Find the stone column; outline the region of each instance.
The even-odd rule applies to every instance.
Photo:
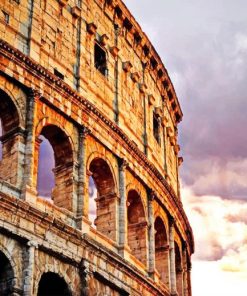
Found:
[[[81,229],[82,225],[82,218],[87,216],[87,204],[86,197],[87,199],[86,192],[87,173],[86,170],[86,138],[91,132],[88,128],[84,127],[79,131],[79,139],[78,160],[78,189],[77,196],[78,194],[77,203],[77,207],[76,220],[77,228]]]
[[[170,266],[170,291],[172,296],[177,296],[176,279],[176,268],[175,257],[175,253],[174,234],[174,220],[175,219],[171,218],[169,220],[169,244],[170,248],[169,248]]]
[[[184,274],[184,270],[181,266],[181,268],[176,270],[176,274],[177,286],[176,285],[178,295],[180,296],[184,296],[184,287],[183,278]]]
[[[188,287],[187,270],[187,249],[186,242],[184,242],[183,245],[182,261],[183,265],[183,296],[188,296]]]
[[[148,195],[148,220],[149,224],[148,233],[148,267],[149,273],[153,276],[154,276],[155,264],[155,235],[154,222],[153,203],[155,196],[154,192],[151,190],[149,190]]]
[[[126,160],[120,158],[119,163],[119,193],[120,197],[119,206],[119,212],[118,210],[119,216],[119,220],[118,218],[119,224],[119,228],[118,226],[119,232],[119,241],[118,241],[120,248],[124,248],[127,242],[127,210],[126,199],[127,201],[126,192],[126,170],[127,164]]]
[[[26,131],[27,133],[25,147],[24,169],[23,184],[22,189],[23,187],[23,195],[22,193],[23,198],[29,199],[29,193],[31,193],[31,195],[36,194],[36,188],[33,188],[33,171],[35,143],[35,124],[34,122],[36,117],[37,103],[38,98],[39,100],[40,94],[35,90],[30,88],[27,101]]]
[[[90,296],[90,293],[92,293],[92,289],[93,290],[91,286],[93,277],[93,273],[90,269],[90,264],[86,260],[82,260],[80,264],[80,270],[79,270],[81,281],[81,295],[84,296]]]
[[[26,257],[26,267],[24,270],[24,281],[23,294],[24,296],[28,296],[33,295],[33,286],[34,268],[34,262],[35,250],[38,246],[36,242],[32,241],[29,241],[28,244],[28,249]]]

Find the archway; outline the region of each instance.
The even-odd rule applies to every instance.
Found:
[[[0,89],[0,98],[1,102],[0,107],[0,115],[1,129],[0,133],[1,137],[0,139],[1,143],[1,150],[0,174],[0,178],[12,184],[16,185],[20,179],[19,179],[21,167],[20,160],[20,144],[24,142],[23,134],[20,133],[19,122],[19,115],[16,107],[12,100],[4,91]]]
[[[48,272],[43,274],[40,280],[38,290],[37,296],[72,296],[72,293],[71,293],[67,284],[64,279],[57,274],[52,272]]]
[[[164,224],[161,218],[157,217],[155,221],[155,226],[154,224],[155,230],[155,266],[160,275],[161,279],[162,282],[168,286],[169,286],[169,247],[167,237],[166,229]]]
[[[54,125],[46,125],[42,130],[39,137],[36,142],[36,147],[37,153],[35,153],[36,157],[38,156],[37,179],[38,183],[38,191],[43,185],[43,189],[45,189],[48,183],[50,184],[50,193],[49,191],[45,193],[45,197],[51,197],[55,205],[65,208],[71,211],[73,210],[73,154],[71,144],[69,139],[65,132],[58,127]],[[45,173],[46,176],[43,180],[43,184],[40,182]],[[46,181],[47,182],[46,186],[44,184]],[[43,147],[45,151],[41,150]],[[53,164],[55,167],[52,169]],[[51,188],[53,184],[55,185]],[[54,178],[54,181],[51,179]],[[45,164],[49,164],[46,166]]]
[[[2,296],[6,296],[11,295],[13,287],[14,272],[10,262],[8,258],[0,251],[0,295]]]
[[[88,212],[89,219],[92,223],[92,227],[96,228],[95,221],[97,215],[96,210],[97,212],[97,206],[96,201],[98,194],[97,187],[92,176],[89,176],[89,210],[89,214]]]
[[[39,153],[38,168],[37,189],[39,196],[41,196],[48,199],[51,199],[52,193],[52,191],[55,185],[55,177],[53,171],[55,165],[54,152],[51,145],[47,139],[43,136],[41,135],[39,138],[40,142]]]
[[[128,193],[127,203],[128,209],[127,208],[128,228],[128,244],[130,248],[133,255],[142,263],[146,266],[147,260],[147,223],[145,215],[144,209],[141,198],[138,193],[134,190],[130,190]]]
[[[90,164],[89,169],[91,173],[91,180],[89,177],[89,187],[94,188],[96,192],[93,197],[89,201],[89,214],[95,206],[93,199],[96,201],[96,218],[94,221],[97,230],[113,240],[116,240],[116,223],[117,199],[115,182],[113,176],[112,172],[108,164],[104,159],[100,158],[95,158]]]

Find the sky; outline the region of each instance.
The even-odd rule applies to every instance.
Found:
[[[148,36],[162,59],[174,84],[184,115],[183,121],[179,126],[179,141],[184,162],[180,170],[182,199],[184,207],[194,231],[195,243],[195,253],[192,257],[192,282],[193,296],[247,296],[247,134],[246,130],[247,122],[247,6],[246,0],[168,0],[123,0]],[[44,183],[47,178],[51,180],[44,191],[38,187],[40,195],[48,197],[55,181],[52,173],[47,177],[47,168],[52,169],[55,163],[43,162],[40,169],[39,184]],[[41,146],[41,156],[47,153],[49,149],[47,141],[43,138]],[[94,196],[95,192],[91,192],[90,197]]]
[[[247,2],[243,0],[154,0],[125,0],[124,2],[141,26],[158,52],[172,80],[184,114],[183,120],[179,127],[179,141],[184,162],[180,170],[183,204],[193,229],[195,238],[195,253],[192,257],[192,286],[193,296],[247,296],[247,290],[247,131]]]

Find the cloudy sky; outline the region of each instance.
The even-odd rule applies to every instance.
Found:
[[[125,3],[149,37],[162,59],[173,82],[183,110],[184,118],[180,126],[180,137],[179,141],[182,147],[181,153],[185,160],[181,172],[183,202],[194,231],[196,246],[196,251],[193,257],[192,280],[193,296],[247,296],[247,153],[247,35],[247,0],[154,0],[124,0]]]

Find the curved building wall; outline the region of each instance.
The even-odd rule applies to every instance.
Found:
[[[65,293],[75,295],[166,295],[191,295],[190,280],[190,257],[194,250],[193,234],[181,203],[179,190],[178,167],[182,159],[178,157],[177,126],[183,115],[176,94],[165,67],[148,39],[125,6],[121,1],[89,1],[45,0],[17,1],[3,0],[0,5],[0,117],[2,129],[2,158],[0,162],[0,232],[1,236],[0,253],[14,272],[0,271],[0,292],[7,295],[41,295],[43,281],[55,281],[69,287]],[[43,136],[50,144],[54,153],[54,187],[49,200],[42,198],[37,188],[40,148]],[[90,220],[91,207],[89,182],[92,178],[97,189],[95,226]]]

